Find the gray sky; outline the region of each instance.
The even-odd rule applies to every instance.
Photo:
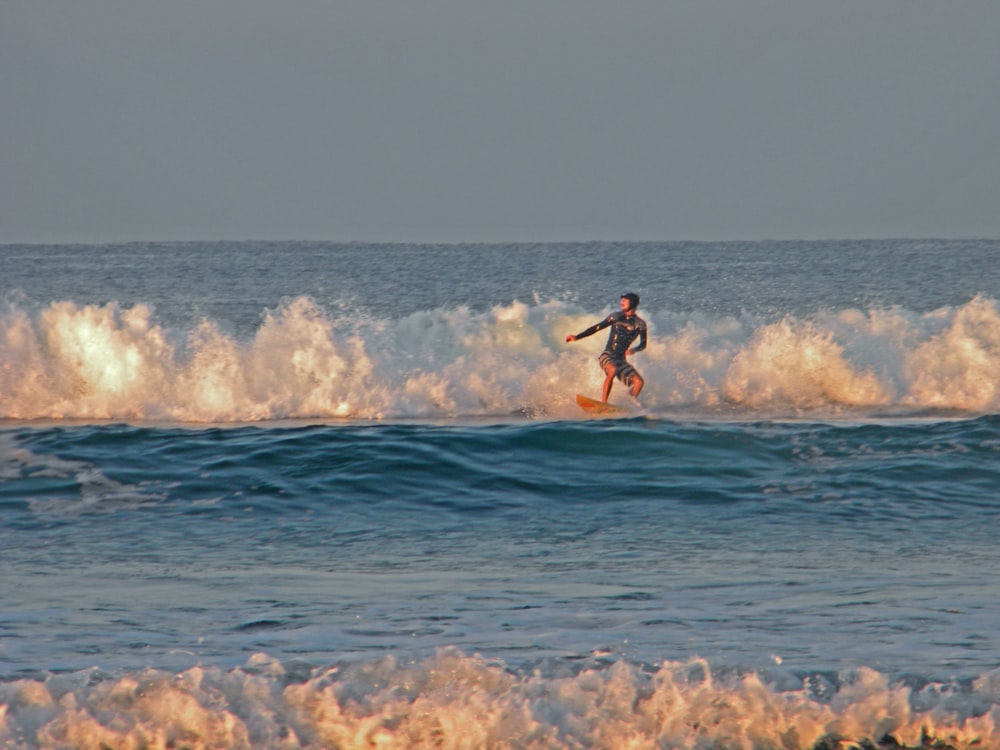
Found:
[[[0,0],[0,242],[86,242],[173,239],[301,239],[390,241],[639,240],[899,237],[1000,237],[1000,3],[995,0],[496,0],[492,3],[451,0]]]

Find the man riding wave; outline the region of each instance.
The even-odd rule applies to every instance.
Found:
[[[610,326],[611,328],[606,346],[599,358],[600,366],[606,375],[602,390],[602,401],[606,404],[616,377],[629,387],[629,393],[634,398],[638,396],[644,385],[644,381],[636,369],[625,358],[646,348],[647,340],[647,326],[645,321],[637,316],[636,311],[639,304],[639,296],[634,293],[626,293],[620,297],[621,311],[613,313],[598,323],[575,335],[567,335],[566,342],[573,342],[591,335]],[[630,348],[632,343],[637,337],[639,341],[637,346]]]

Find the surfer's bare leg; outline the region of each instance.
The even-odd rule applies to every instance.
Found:
[[[607,403],[614,381],[616,373],[616,369],[613,364],[609,363],[605,368],[606,376],[602,389],[602,402]]]
[[[640,375],[637,372],[632,375],[630,389],[630,394],[633,398],[637,397],[644,387],[644,381]]]

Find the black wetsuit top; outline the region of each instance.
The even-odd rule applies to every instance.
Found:
[[[611,329],[605,350],[613,359],[624,360],[626,351],[634,340],[639,337],[639,343],[633,350],[637,352],[642,350],[646,347],[647,337],[647,327],[645,321],[637,316],[627,317],[624,312],[615,312],[602,321],[588,328],[576,336],[577,340],[589,336],[611,325]]]

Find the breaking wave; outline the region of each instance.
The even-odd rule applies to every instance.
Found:
[[[480,313],[464,308],[423,311],[394,320],[331,313],[302,296],[264,314],[259,328],[246,340],[227,333],[219,321],[203,320],[190,331],[170,330],[158,322],[150,305],[82,305],[60,300],[34,312],[10,303],[0,317],[0,418],[11,420],[153,420],[208,423],[295,419],[387,419],[477,417],[516,414],[559,418],[579,416],[571,400],[574,392],[597,393],[603,376],[594,362],[603,345],[603,334],[569,345],[563,340],[609,312],[585,312],[564,302],[513,303]],[[919,314],[902,308],[830,311],[805,317],[713,316],[707,314],[643,311],[652,331],[649,348],[633,359],[647,381],[641,408],[650,415],[750,417],[944,412],[994,413],[1000,406],[1000,310],[994,300],[979,296],[962,305]],[[626,399],[621,387],[612,398]]]
[[[193,668],[177,674],[150,670],[114,677],[93,672],[14,681],[0,685],[0,742],[15,747],[133,748],[138,747],[236,748],[367,747],[392,748],[720,748],[750,750],[758,748],[985,748],[1000,744],[1000,674],[993,672],[964,684],[892,684],[880,673],[863,668],[846,675],[786,676],[783,686],[754,673],[713,675],[707,662],[699,659],[642,667],[620,661],[576,667],[544,665],[525,673],[514,673],[501,664],[448,649],[424,660],[401,661],[389,656],[374,661],[317,669],[294,663],[286,665],[259,653],[239,669]]]

